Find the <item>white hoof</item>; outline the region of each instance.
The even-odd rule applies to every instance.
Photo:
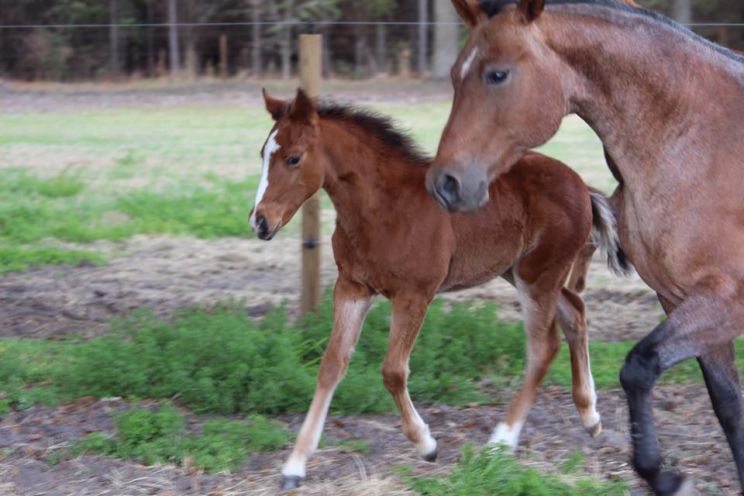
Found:
[[[510,452],[514,452],[518,444],[519,437],[522,427],[522,423],[517,423],[513,426],[510,426],[505,423],[500,422],[494,430],[489,440],[489,444],[505,446]]]

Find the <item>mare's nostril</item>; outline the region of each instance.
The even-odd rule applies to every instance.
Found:
[[[452,198],[457,196],[459,191],[459,183],[457,179],[453,176],[449,174],[444,174],[442,180],[442,190],[448,197]]]

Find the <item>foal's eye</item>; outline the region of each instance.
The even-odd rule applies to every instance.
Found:
[[[295,166],[299,164],[301,158],[300,155],[292,155],[288,157],[286,161],[287,165],[291,166]]]
[[[488,70],[485,74],[485,80],[486,84],[491,85],[498,85],[504,83],[508,78],[509,74],[509,70],[495,70],[491,69],[493,70]]]

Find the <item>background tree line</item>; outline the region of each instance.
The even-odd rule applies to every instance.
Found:
[[[169,73],[190,76],[209,74],[291,76],[296,63],[296,36],[311,29],[324,34],[324,70],[328,73],[353,78],[400,71],[400,64],[409,64],[413,71],[435,77],[446,77],[462,34],[449,0],[212,0],[208,2],[196,0],[0,0],[0,68],[0,76],[27,80],[42,79],[67,80],[139,76],[158,77]],[[641,0],[642,4],[670,15],[683,22],[744,22],[744,3],[740,0]],[[727,46],[744,49],[744,29],[739,27],[709,27],[697,29],[701,34]],[[88,26],[62,27],[71,24]]]

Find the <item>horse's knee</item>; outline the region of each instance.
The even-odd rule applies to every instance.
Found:
[[[323,388],[332,388],[339,382],[345,373],[351,358],[351,353],[343,353],[336,351],[326,351],[321,361],[318,376],[318,385]]]
[[[661,373],[660,363],[658,355],[651,350],[645,350],[641,345],[637,345],[629,353],[621,370],[619,379],[623,389],[627,392],[648,391],[651,389]]]
[[[383,383],[388,391],[393,394],[406,388],[406,382],[408,374],[406,368],[386,363],[384,363],[382,369]]]

